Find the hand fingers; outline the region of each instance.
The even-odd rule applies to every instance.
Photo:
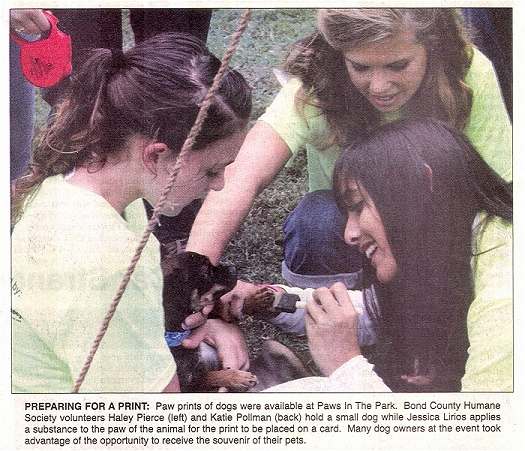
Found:
[[[207,333],[206,326],[202,326],[192,331],[191,335],[182,342],[182,347],[189,349],[194,349],[198,347],[205,337]]]
[[[50,30],[50,24],[48,20],[41,10],[35,9],[28,9],[26,10],[12,11],[11,14],[12,27],[16,30],[28,34],[40,34]]]
[[[187,330],[197,328],[205,323],[209,314],[213,309],[214,305],[208,305],[203,307],[203,309],[186,317],[186,318],[182,324],[182,329]]]
[[[329,292],[328,288],[323,287],[315,290],[312,295],[312,299],[309,299],[306,305],[306,310],[308,314],[315,323],[320,322],[325,315],[325,311],[323,309],[323,303],[326,302],[321,299],[327,296],[332,296]]]
[[[186,317],[186,318],[182,324],[182,328],[185,330],[189,330],[194,329],[202,325],[206,322],[207,318],[201,311],[199,311]]]
[[[42,11],[35,11],[35,12],[31,17],[31,19],[35,28],[36,28],[38,33],[42,33],[47,32],[50,28],[50,24],[47,18]]]
[[[343,283],[338,282],[332,286],[330,290],[334,297],[337,302],[337,306],[342,308],[348,313],[356,313],[355,309],[352,302],[346,287]]]
[[[235,337],[231,337],[231,341],[225,341],[219,346],[208,336],[205,340],[206,342],[217,349],[218,356],[223,369],[234,369],[247,370],[249,367],[249,358],[246,344],[241,334]]]
[[[242,319],[243,300],[235,291],[231,292],[224,295],[219,299],[223,307],[222,307],[224,314],[229,318],[228,322],[232,320],[232,318]]]

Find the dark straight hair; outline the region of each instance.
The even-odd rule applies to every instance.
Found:
[[[474,295],[470,263],[471,255],[472,223],[480,210],[512,222],[512,187],[491,169],[462,134],[443,122],[433,119],[399,121],[377,129],[370,137],[360,139],[344,151],[337,163],[334,174],[334,188],[339,207],[346,212],[346,193],[349,180],[354,180],[367,191],[374,202],[380,215],[398,267],[398,272],[393,282],[378,288],[381,328],[393,343],[384,368],[385,376],[394,389],[403,389],[399,375],[413,373],[414,366],[429,374],[436,372],[434,388],[441,391],[454,391],[459,389],[467,354],[466,314]]]

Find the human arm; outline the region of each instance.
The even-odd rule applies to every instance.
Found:
[[[206,197],[192,228],[186,250],[199,253],[208,256],[212,264],[217,264],[225,248],[231,237],[238,229],[242,221],[249,212],[256,197],[272,180],[285,164],[291,155],[287,145],[269,125],[263,122],[257,122],[247,135],[234,163],[227,167],[225,173],[225,186],[221,191],[211,192]]]
[[[305,321],[310,353],[321,371],[325,375],[329,375],[345,362],[361,354],[357,336],[357,321],[358,315],[343,284],[337,282],[329,289],[324,287],[316,290],[306,305],[306,314]]]
[[[256,294],[265,291],[264,287],[271,287],[272,290],[281,291],[298,296],[300,301],[306,303],[312,298],[315,291],[313,288],[306,288],[290,287],[283,285],[259,285],[241,281],[236,288],[221,298],[221,317],[229,322],[233,318],[241,318],[243,313],[262,317],[285,332],[303,336],[306,332],[305,325],[305,310],[301,308],[296,309],[293,313],[275,311],[272,307],[273,297],[260,296]],[[361,290],[346,290],[354,307],[358,313],[358,341],[361,346],[369,346],[375,344],[377,340],[376,325],[365,307],[365,291],[368,301],[376,303],[376,296],[374,286]]]
[[[390,391],[379,376],[375,372],[372,366],[361,354],[357,338],[357,314],[343,284],[338,283],[330,288],[318,288],[307,303],[305,319],[310,353],[321,371],[327,377],[312,377],[299,379],[273,387],[268,391],[316,391],[333,392],[337,391],[360,392],[386,392]]]

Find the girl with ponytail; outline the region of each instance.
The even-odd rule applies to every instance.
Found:
[[[201,104],[221,63],[198,39],[186,34],[164,33],[147,40],[125,52],[95,48],[72,78],[71,83],[39,140],[28,173],[17,181],[13,201],[14,228],[12,236],[13,278],[18,289],[13,297],[13,390],[18,392],[62,392],[71,390],[73,378],[78,374],[101,321],[136,248],[146,221],[142,198],[155,205],[168,179],[168,169],[174,162],[194,122]],[[158,242],[151,236],[83,385],[84,391],[158,391],[177,388],[174,363],[163,337],[162,292]],[[239,73],[229,69],[223,80],[194,146],[180,172],[162,215],[174,216],[195,199],[205,197],[208,191],[222,189],[224,169],[236,156],[251,109],[250,89]]]

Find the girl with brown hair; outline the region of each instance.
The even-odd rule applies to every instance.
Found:
[[[505,180],[511,180],[511,127],[491,62],[470,44],[458,12],[452,9],[411,8],[407,9],[364,9],[320,10],[318,14],[318,30],[292,47],[284,68],[292,76],[247,136],[234,165],[227,169],[225,189],[208,197],[194,224],[187,249],[204,254],[217,261],[230,238],[249,211],[256,196],[300,149],[306,148],[310,190],[284,224],[284,250],[283,277],[292,285],[302,287],[330,286],[339,280],[349,288],[359,288],[362,259],[358,252],[345,244],[343,238],[344,220],[337,208],[331,190],[332,172],[342,147],[365,134],[372,134],[380,124],[408,117],[430,117],[440,119],[464,132],[485,161]],[[239,313],[243,298],[243,284],[239,283],[238,288],[224,299],[234,315]]]
[[[168,179],[168,174],[195,120],[200,106],[221,63],[197,38],[185,34],[165,33],[151,38],[124,53],[107,49],[95,49],[73,77],[66,93],[42,135],[27,175],[17,181],[14,198],[12,243],[14,292],[13,299],[13,390],[17,392],[65,392],[70,391],[113,296],[137,246],[146,222],[142,198],[155,205]],[[81,390],[95,392],[159,391],[178,389],[173,360],[164,339],[159,243],[151,236],[84,382]],[[183,164],[162,214],[172,216],[192,201],[223,187],[224,168],[233,161],[243,138],[251,107],[250,89],[239,73],[229,69],[222,81],[196,142]]]

